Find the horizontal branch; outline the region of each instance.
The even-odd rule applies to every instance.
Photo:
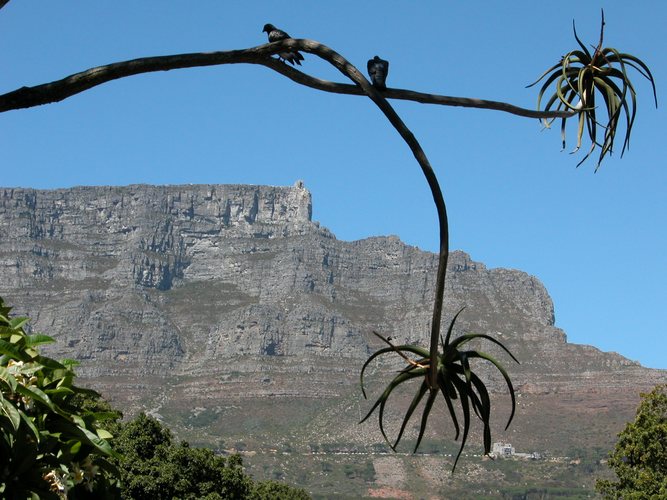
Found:
[[[577,112],[567,111],[541,111],[523,108],[504,102],[473,98],[448,96],[387,87],[387,89],[381,92],[384,97],[388,99],[404,100],[428,104],[433,104],[454,107],[465,107],[501,111],[524,117],[540,119],[559,118],[568,118],[574,116]],[[334,93],[363,96],[367,95],[358,86],[328,81],[313,77],[275,59],[256,61],[288,77],[297,83],[319,90]]]
[[[0,112],[37,106],[61,101],[67,98],[113,80],[139,74],[178,69],[228,64],[257,62],[270,56],[272,52],[267,50],[268,44],[250,49],[204,53],[196,53],[140,58],[92,68],[56,81],[31,87],[23,87],[0,96]]]
[[[364,91],[357,85],[338,83],[312,77],[270,56],[289,46],[307,51],[308,44],[317,42],[291,39],[241,50],[196,53],[140,58],[92,68],[56,81],[31,87],[25,87],[0,95],[0,112],[31,107],[58,102],[94,87],[113,80],[144,73],[196,67],[244,63],[264,65],[286,76],[297,83],[319,90],[334,93],[365,96]],[[385,98],[448,106],[468,107],[501,111],[529,118],[558,118],[574,116],[568,111],[552,111],[546,112],[526,109],[502,102],[479,99],[438,95],[393,88],[388,88],[381,93]]]

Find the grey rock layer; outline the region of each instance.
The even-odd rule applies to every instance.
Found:
[[[427,343],[437,257],[405,244],[395,237],[378,237],[352,242],[340,241],[312,219],[311,196],[300,181],[293,187],[218,185],[91,187],[51,190],[0,188],[0,293],[17,312],[33,318],[33,328],[56,337],[50,355],[81,359],[81,375],[113,398],[147,405],[140,395],[161,393],[166,383],[179,385],[187,394],[216,399],[272,395],[318,397],[342,394],[355,378],[364,359],[382,344],[371,334],[374,330],[401,342]],[[614,353],[603,353],[593,347],[569,344],[563,331],[554,326],[554,306],[544,286],[535,278],[517,270],[489,269],[458,250],[451,255],[446,293],[445,323],[465,304],[457,333],[468,331],[491,334],[506,343],[522,364],[517,366],[492,345],[485,349],[505,360],[515,382],[524,392],[593,391],[648,386],[666,379],[664,371],[647,369]],[[502,389],[504,384],[497,371],[485,371],[495,388]]]

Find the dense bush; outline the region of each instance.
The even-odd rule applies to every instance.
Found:
[[[635,420],[627,424],[625,428],[619,435],[617,443],[609,458],[609,465],[617,477],[618,481],[598,480],[595,487],[605,498],[620,499],[667,499],[667,385],[659,385],[650,393],[642,395],[642,400],[638,408]]]
[[[57,361],[39,354],[38,347],[54,340],[42,334],[28,335],[23,328],[28,318],[9,318],[10,311],[0,296],[0,499],[118,498],[129,499],[209,499],[287,499],[302,500],[310,497],[306,492],[275,481],[255,482],[244,472],[241,457],[237,455],[225,458],[208,449],[190,447],[187,442],[175,443],[171,432],[154,418],[141,414],[127,423],[121,423],[122,413],[115,410],[95,392],[73,385],[75,361],[69,360]]]
[[[192,499],[292,499],[297,500],[311,498],[305,491],[275,481],[255,482],[244,472],[241,456],[234,455],[227,458],[217,455],[209,449],[190,447],[187,442],[174,443],[172,433],[156,419],[141,413],[133,420],[120,426],[113,446],[121,455],[115,462],[120,473],[123,499],[137,499],[176,498],[185,500]]]
[[[115,417],[114,413],[95,412],[77,404],[84,397],[98,397],[95,392],[73,385],[75,361],[69,360],[57,361],[39,354],[38,347],[54,341],[49,336],[38,334],[28,335],[23,328],[28,318],[9,318],[10,310],[0,296],[0,498],[105,498],[118,496],[117,472],[110,462],[116,455],[106,440],[112,436],[100,425],[104,420]]]
[[[186,441],[175,445],[170,431],[164,427],[154,418],[141,414],[133,420],[123,425],[114,442],[114,446],[121,456],[116,462],[119,470],[122,484],[122,499],[154,499],[158,498],[201,499],[240,499],[249,497],[252,487],[252,480],[243,472],[241,459],[237,456],[226,458],[216,455],[208,449],[190,447]]]

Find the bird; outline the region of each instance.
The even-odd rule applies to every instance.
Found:
[[[368,73],[371,79],[372,85],[381,90],[386,90],[386,79],[388,75],[389,66],[389,62],[380,58],[377,55],[368,61],[367,66]]]
[[[269,42],[274,42],[292,38],[287,33],[271,24],[265,24],[262,31],[267,33]],[[303,56],[297,51],[286,51],[278,53],[279,57],[293,65],[301,65],[300,61],[304,60]]]

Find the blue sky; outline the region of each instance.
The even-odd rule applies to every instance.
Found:
[[[428,251],[437,248],[436,215],[428,189],[410,152],[374,105],[365,98],[327,94],[297,85],[263,67],[237,65],[141,75],[109,83],[57,104],[0,114],[0,185],[44,188],[95,185],[206,183],[236,183],[290,185],[301,178],[314,195],[314,217],[344,240],[391,234]],[[113,1],[23,2],[12,0],[0,13],[0,92],[51,81],[94,66],[145,56],[243,48],[265,43],[262,26],[269,21],[299,38],[312,38],[329,45],[363,70],[367,59],[376,54],[391,61],[389,85],[433,93],[501,100],[532,109],[537,91],[524,87],[575,46],[571,22],[575,18],[580,37],[589,44],[597,44],[601,6],[606,16],[605,44],[640,57],[651,67],[657,82],[659,103],[664,97],[667,4],[662,1],[463,2],[443,1],[400,2],[358,1],[323,2]],[[485,110],[449,108],[402,102],[394,106],[421,142],[440,179],[450,213],[451,245],[490,267],[518,268],[541,278],[554,300],[557,325],[565,330],[570,341],[618,352],[649,367],[667,368],[667,199],[665,107],[654,109],[649,83],[636,75],[639,110],[629,153],[608,159],[595,175],[593,160],[575,169],[581,155],[568,155],[575,142],[571,128],[567,151],[561,152],[559,129],[542,131],[538,121]],[[341,81],[343,76],[308,54],[302,69],[319,77]]]

